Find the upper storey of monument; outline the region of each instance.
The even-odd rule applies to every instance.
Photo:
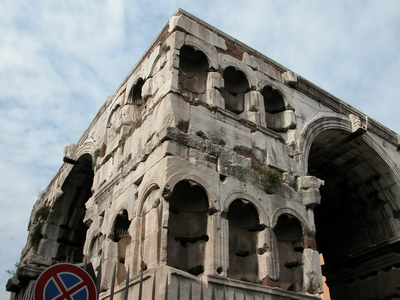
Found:
[[[179,8],[111,97],[109,97],[88,129],[94,126],[106,111],[112,112],[117,105],[132,104],[142,107],[133,112],[138,118],[170,92],[179,93],[189,102],[230,113],[256,127],[265,127],[279,133],[287,143],[295,142],[301,132],[294,133],[293,128],[301,128],[320,111],[327,111],[348,117],[353,116],[351,121],[367,129],[384,140],[398,146],[398,135],[356,109],[320,88],[299,75],[205,22]],[[111,126],[112,117],[110,115],[105,126]],[[79,141],[82,142],[87,138],[87,130]],[[312,109],[305,108],[311,104]]]

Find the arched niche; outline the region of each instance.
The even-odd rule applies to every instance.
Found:
[[[249,90],[249,83],[247,78],[244,72],[231,66],[224,69],[223,75],[224,83],[224,88],[220,92],[225,101],[225,108],[235,113],[236,114],[241,114],[244,110],[244,105],[245,95]]]
[[[139,106],[141,106],[143,103],[144,105],[144,100],[142,96],[142,89],[144,84],[144,80],[141,78],[139,78],[136,82],[131,88],[128,97],[128,102],[129,104],[133,104]]]
[[[267,113],[272,114],[274,114],[282,112],[286,110],[285,103],[283,98],[279,90],[274,87],[270,86],[265,86],[262,91],[261,93],[263,96],[265,109]]]
[[[142,93],[143,86],[145,82],[145,81],[142,77],[138,78],[136,82],[131,88],[129,92],[127,101],[127,105],[133,105],[133,120],[139,120],[141,117],[142,112],[144,108],[145,100]]]
[[[161,201],[161,192],[158,186],[155,185],[147,192],[139,216],[140,236],[139,240],[140,246],[140,261],[138,262],[142,270],[146,268],[150,268],[155,265],[160,261],[161,237],[163,204]]]
[[[88,154],[84,154],[76,161],[71,160],[73,166],[61,187],[63,193],[55,202],[49,214],[47,230],[44,236],[48,237],[46,242],[54,245],[46,245],[45,249],[39,249],[39,254],[52,257],[59,261],[78,262],[83,262],[83,249],[85,242],[88,226],[83,221],[86,211],[85,204],[92,195],[91,187],[92,188],[94,173],[92,167],[92,157]]]
[[[108,117],[107,121],[106,138],[106,144],[110,144],[114,141],[115,143],[117,139],[118,139],[121,128],[122,123],[121,112],[122,108],[120,104],[118,102],[113,108],[109,114]]]
[[[88,254],[87,252],[88,260],[92,260],[94,258],[101,257],[102,252],[103,250],[102,249],[104,238],[103,234],[99,233],[93,237],[88,248]]]
[[[321,204],[314,209],[317,244],[324,257],[323,273],[326,277],[332,299],[352,299],[368,297],[383,299],[400,288],[397,255],[393,254],[400,249],[399,234],[399,226],[393,215],[393,209],[396,195],[394,191],[398,185],[394,169],[387,163],[387,159],[370,138],[368,134],[362,135],[334,127],[331,122],[330,129],[327,123],[323,129],[316,132],[309,149],[308,162],[308,173],[321,179],[326,183],[320,187]]]
[[[235,199],[230,205],[227,213],[227,217],[229,224],[229,258],[228,277],[231,278],[251,282],[258,282],[259,278],[259,272],[257,252],[257,246],[258,232],[264,229],[266,227],[260,224],[260,220],[258,212],[255,206],[247,200],[241,199]]]
[[[208,197],[203,188],[193,181],[184,180],[177,183],[174,188],[172,194],[169,199],[168,238],[167,253],[167,265],[186,271],[194,275],[198,275],[204,272],[205,246],[209,239],[207,231],[209,204]]]
[[[264,101],[266,120],[267,127],[275,131],[280,132],[285,132],[296,127],[294,112],[291,110],[287,110],[284,98],[281,92],[276,88],[272,86],[265,86],[261,91]]]
[[[111,128],[114,127],[114,130],[118,129],[119,125],[118,123],[118,119],[119,117],[118,112],[120,108],[120,104],[116,104],[110,113],[107,120],[107,128]]]
[[[192,46],[188,45],[183,45],[180,50],[179,59],[179,84],[181,89],[185,92],[189,92],[195,97],[204,100],[202,99],[206,92],[207,79],[209,67],[209,62],[207,56],[200,50]]]
[[[279,276],[278,285],[283,289],[296,292],[302,292],[303,280],[303,252],[304,248],[303,243],[303,230],[301,224],[297,218],[289,214],[283,214],[278,217],[277,223],[274,228],[274,233],[277,241],[279,261]]]
[[[127,210],[124,209],[119,212],[115,218],[114,224],[111,232],[109,237],[113,242],[117,244],[116,249],[117,249],[115,258],[117,262],[116,268],[117,268],[116,274],[116,278],[117,284],[122,283],[126,278],[126,272],[127,268],[125,265],[126,256],[127,248],[131,242],[131,238],[129,234],[129,229],[131,222],[129,218]]]

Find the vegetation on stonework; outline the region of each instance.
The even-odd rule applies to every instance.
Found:
[[[261,175],[261,179],[264,189],[267,190],[270,188],[275,187],[280,183],[280,174],[277,170],[273,169],[270,169],[264,166],[259,168],[258,167],[257,172]]]
[[[51,209],[51,207],[47,205],[44,205],[37,210],[35,214],[34,221],[33,229],[30,233],[29,238],[30,244],[34,253],[36,253],[37,252],[40,241],[43,237],[42,233],[41,232],[43,226],[48,216]]]
[[[93,170],[96,166],[98,157],[99,157],[100,149],[97,149],[94,151],[92,164],[92,168]]]
[[[40,241],[43,237],[42,233],[41,235],[41,230],[43,225],[44,224],[40,222],[40,223],[34,225],[34,227],[30,234],[30,244],[34,253],[36,253],[37,252]]]
[[[6,270],[6,273],[11,276],[12,276],[16,275],[18,267],[18,263],[17,261],[14,265],[14,269],[10,269]]]
[[[40,221],[45,221],[46,220],[51,208],[50,206],[46,205],[44,205],[37,210],[35,214],[35,222]]]

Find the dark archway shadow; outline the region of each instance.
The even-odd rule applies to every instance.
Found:
[[[65,262],[78,263],[84,260],[83,249],[85,242],[88,225],[84,223],[84,217],[86,212],[86,208],[85,204],[92,195],[92,187],[94,175],[92,164],[92,157],[88,154],[83,154],[77,161],[71,160],[67,162],[74,165],[66,178],[61,187],[62,193],[55,202],[49,215],[47,231],[46,235],[49,237],[45,246],[38,252],[46,252],[40,254],[50,256],[60,262]]]
[[[323,274],[326,276],[332,299],[389,299],[399,297],[400,293],[400,261],[398,253],[400,252],[399,226],[394,216],[391,204],[395,197],[391,188],[396,182],[392,171],[382,158],[364,141],[362,135],[347,132],[339,130],[326,130],[317,135],[313,142],[309,153],[308,166],[308,173],[325,181],[324,185],[320,188],[321,196],[321,204],[315,208],[316,239],[320,251],[324,257]]]

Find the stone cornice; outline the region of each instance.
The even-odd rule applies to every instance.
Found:
[[[299,75],[296,89],[311,98],[317,101],[336,112],[341,114],[348,115],[352,114],[357,116],[364,121],[367,116],[360,111],[336,97],[327,92]],[[393,131],[389,129],[375,120],[368,117],[368,130],[396,146],[398,146],[398,135]]]

